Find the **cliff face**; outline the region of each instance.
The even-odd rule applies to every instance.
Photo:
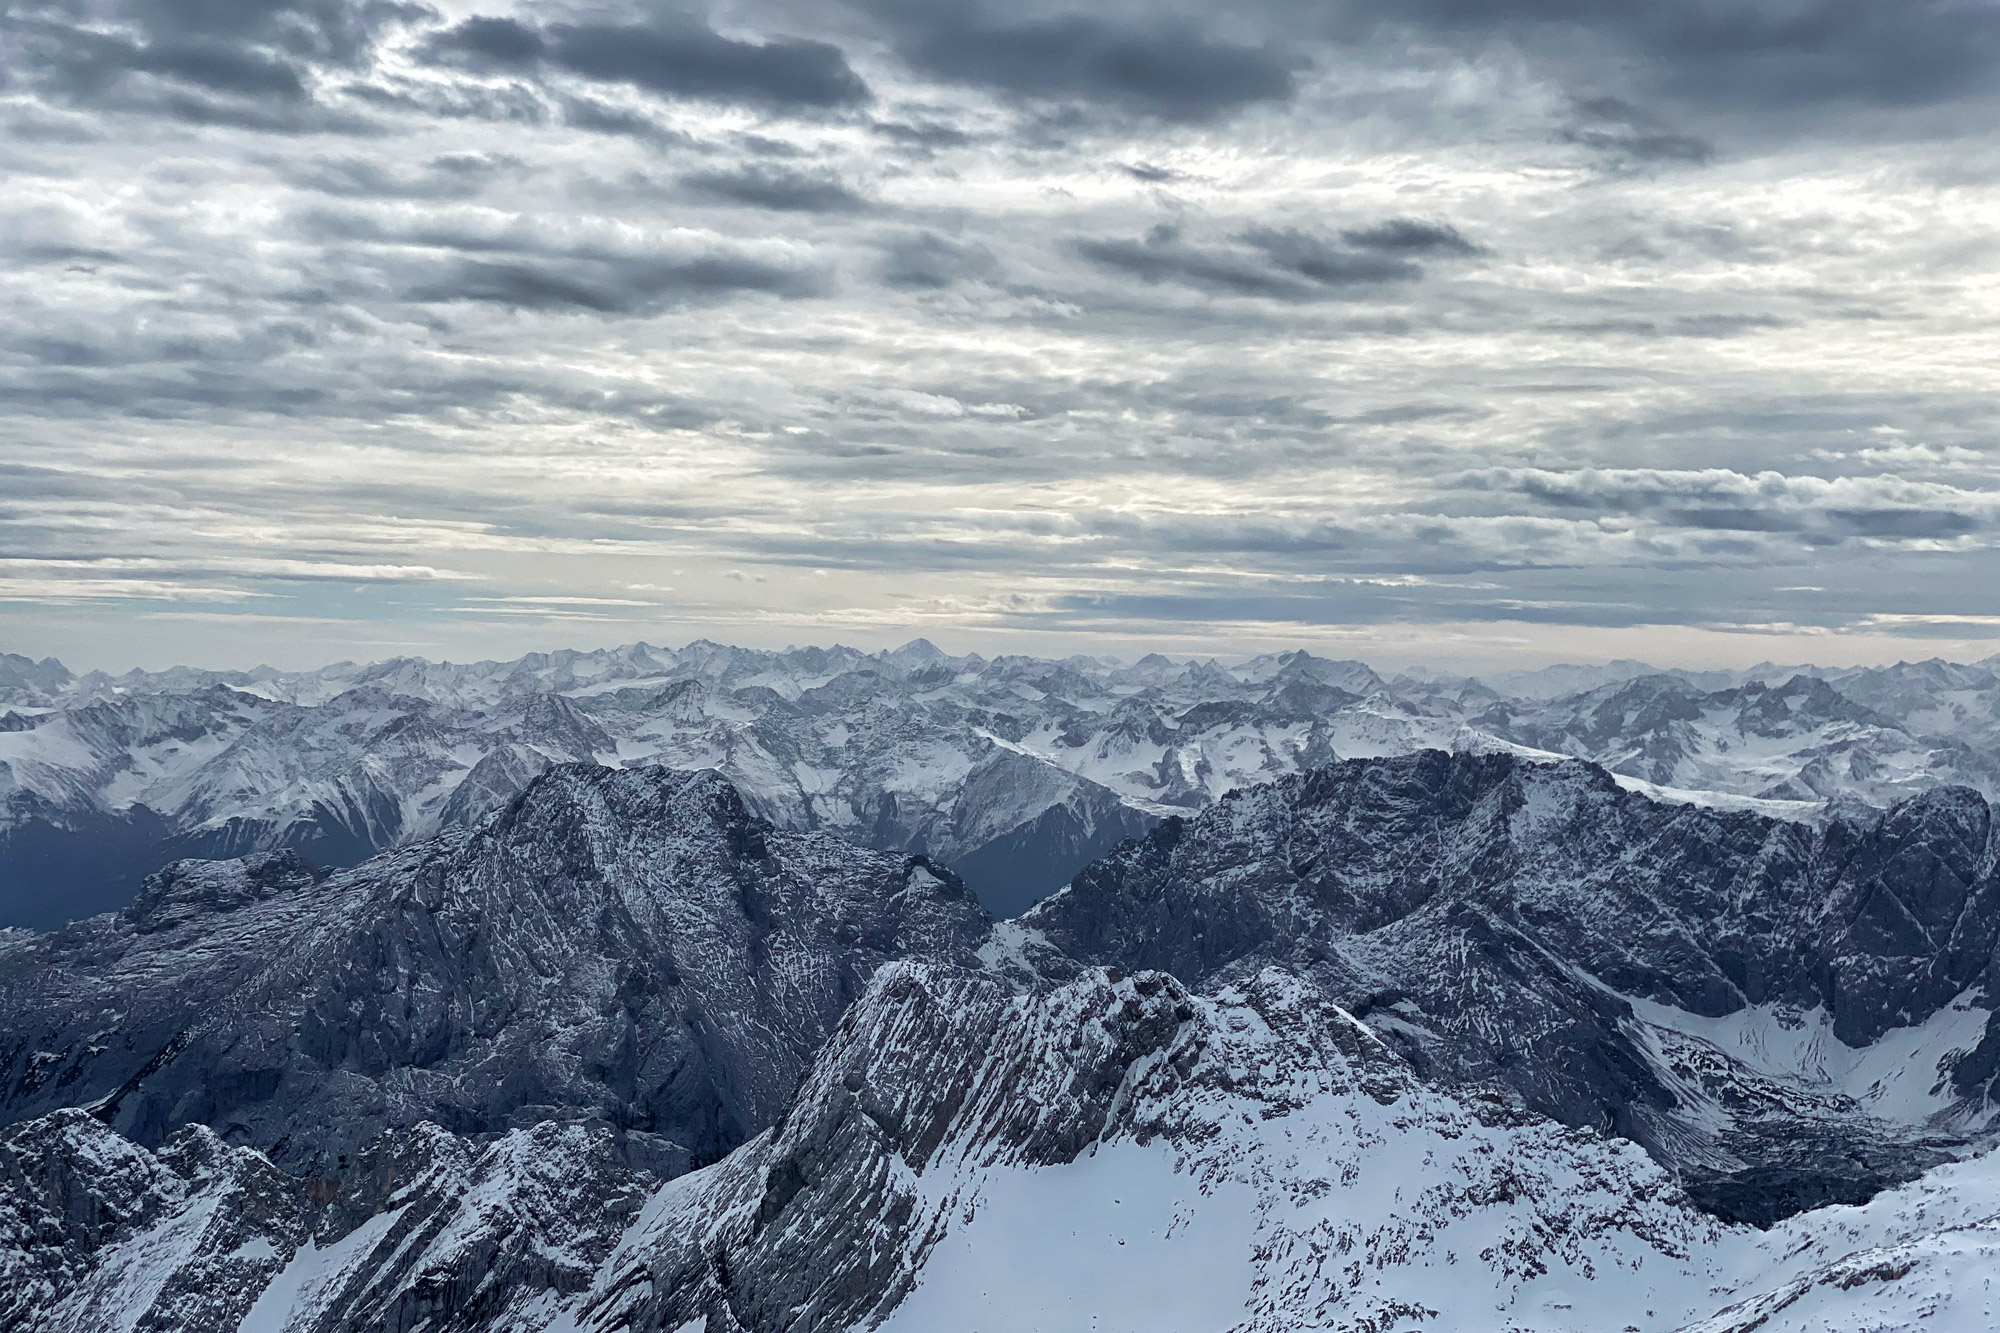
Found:
[[[1592,765],[1435,753],[1338,764],[1246,792],[1111,854],[1020,922],[1064,957],[1091,964],[1162,969],[1199,988],[1274,964],[1313,978],[1434,1078],[1454,1087],[1493,1087],[1562,1122],[1630,1135],[1682,1170],[1720,1207],[1762,1219],[1817,1202],[1860,1198],[1939,1159],[1950,1135],[1925,1122],[1955,1105],[1969,1115],[1985,1102],[1992,1073],[1974,1049],[1999,982],[2000,891],[1992,810],[1975,792],[1946,788],[1908,800],[1877,821],[1810,826],[1641,798]],[[1715,1034],[1761,1023],[1811,1033],[1836,1051],[1875,1048],[1893,1031],[1949,1029],[1928,1067],[1909,1071],[1925,1095],[1890,1098],[1831,1073],[1715,1046]]]
[[[864,851],[826,835],[781,833],[747,813],[731,785],[714,775],[572,766],[552,770],[479,831],[442,837],[321,880],[281,857],[170,866],[125,913],[0,943],[0,1113],[13,1120],[83,1104],[138,1141],[152,1146],[194,1121],[308,1175],[336,1171],[383,1130],[430,1121],[462,1134],[487,1134],[550,1120],[600,1122],[617,1130],[632,1159],[671,1173],[718,1158],[776,1118],[804,1066],[880,962],[903,957],[969,958],[989,920],[959,881],[922,860]]]
[[[0,1326],[46,1333],[94,1333],[119,1328],[195,1333],[396,1328],[507,1331],[540,1328],[559,1301],[583,1291],[642,1205],[655,1178],[622,1165],[610,1131],[545,1123],[477,1145],[428,1124],[384,1134],[356,1159],[344,1180],[290,1176],[253,1149],[229,1146],[204,1126],[189,1126],[154,1153],[133,1144],[88,1114],[71,1109],[0,1131]]]

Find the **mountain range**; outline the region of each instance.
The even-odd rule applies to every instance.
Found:
[[[1627,1330],[1990,1329],[2000,1252],[2000,1160],[1986,1154],[2000,1097],[2000,829],[1980,789],[1932,782],[1889,804],[1695,801],[1593,762],[1470,745],[1313,762],[1157,816],[1024,913],[998,920],[943,860],[782,825],[718,771],[554,763],[488,812],[331,872],[284,850],[166,866],[122,909],[51,930],[0,933],[0,1323],[47,1331],[786,1330]],[[1739,718],[1818,707],[1806,685],[1721,684]],[[1269,692],[1324,668],[1295,659],[1236,687]]]
[[[772,652],[711,644],[535,654],[510,662],[455,664],[406,659],[301,672],[194,670],[75,675],[58,662],[0,654],[0,923],[44,927],[129,905],[146,876],[173,859],[293,851],[318,869],[343,868],[447,830],[469,828],[560,762],[710,768],[727,776],[752,812],[782,829],[831,832],[882,852],[925,855],[960,874],[996,914],[1014,916],[1159,818],[1203,811],[1226,794],[1343,758],[1408,754],[1425,748],[1593,760],[1634,791],[1811,822],[1832,809],[1858,813],[1943,784],[2000,796],[2000,660],[1840,670],[1764,667],[1734,673],[1657,671],[1633,662],[1496,674],[1487,681],[1412,673],[1385,678],[1364,665],[1291,652],[1242,661],[951,656],[920,640],[888,652],[809,648]]]

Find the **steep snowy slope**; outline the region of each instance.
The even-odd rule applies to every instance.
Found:
[[[428,1121],[480,1134],[550,1120],[614,1125],[627,1157],[670,1172],[715,1159],[775,1119],[801,1070],[877,965],[906,957],[969,958],[989,919],[960,882],[926,861],[865,851],[825,835],[779,832],[751,815],[719,775],[575,765],[553,769],[480,830],[445,835],[320,881],[288,857],[171,866],[126,911],[42,935],[0,931],[0,1120],[83,1104],[148,1146],[197,1121],[299,1170],[335,1170],[384,1129]]]
[[[2000,844],[1989,804],[1973,792],[1947,788],[1911,800],[1866,826],[1834,820],[1820,828],[1645,799],[1586,764],[1536,765],[1510,756],[1430,753],[1397,759],[1345,762],[1240,795],[1190,822],[1173,821],[1100,863],[1021,919],[1022,938],[1054,947],[1039,963],[1059,975],[1070,963],[1163,969],[1201,987],[1277,964],[1315,979],[1434,1078],[1453,1086],[1498,1089],[1567,1124],[1599,1127],[1636,1139],[1685,1175],[1702,1200],[1726,1213],[1761,1221],[1825,1201],[1855,1200],[1940,1160],[1960,1134],[1990,1119],[1998,1040],[1991,1016],[2000,930]],[[1760,1024],[1766,1034],[1808,1030],[1821,1055],[1788,1059],[1739,1039]],[[1879,1047],[1904,1059],[1828,1054]],[[1733,1016],[1750,1025],[1732,1037],[1716,1024]]]
[[[476,1147],[431,1126],[385,1136],[343,1180],[299,1181],[197,1129],[150,1154],[77,1111],[0,1132],[0,1315],[35,1333],[145,1327],[212,1333],[676,1331],[823,1333],[851,1329],[1228,1333],[1563,1333],[1862,1329],[1886,1333],[1969,1333],[1990,1328],[2000,1256],[2000,1170],[1991,1158],[1950,1166],[1864,1206],[1807,1213],[1760,1234],[1693,1210],[1670,1176],[1633,1146],[1425,1086],[1399,1056],[1305,981],[1268,969],[1202,996],[1159,974],[1087,973],[1054,990],[1028,991],[933,964],[882,968],[811,1068],[778,1126],[712,1167],[657,1185],[621,1167],[607,1131],[543,1125]]]
[[[1725,1229],[1687,1206],[1669,1177],[1634,1148],[1424,1090],[1393,1053],[1302,982],[1271,972],[1204,998],[1155,973],[1113,980],[1098,972],[1047,994],[1016,996],[993,984],[908,966],[885,971],[830,1045],[779,1128],[717,1168],[666,1186],[648,1205],[574,1314],[580,1328],[845,1329],[888,1315],[887,1329],[1287,1330],[1301,1328],[1600,1329],[1629,1306],[1635,1284],[1678,1296],[1707,1277],[1698,1253]]]

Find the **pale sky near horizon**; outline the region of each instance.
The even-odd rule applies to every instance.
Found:
[[[538,4],[332,0],[18,0],[0,12],[0,648],[87,667],[308,665],[405,653],[458,660],[636,640],[896,644],[919,633],[954,651],[1243,654],[1296,644],[1385,666],[1473,670],[1628,656],[1667,665],[1838,664],[2000,653],[2000,4],[1993,0],[1662,0],[1482,0],[1013,3],[943,0]]]

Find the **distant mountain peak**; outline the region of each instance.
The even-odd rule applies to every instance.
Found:
[[[948,655],[926,638],[917,637],[884,654],[887,659],[900,663],[910,663],[930,665],[946,660]]]

